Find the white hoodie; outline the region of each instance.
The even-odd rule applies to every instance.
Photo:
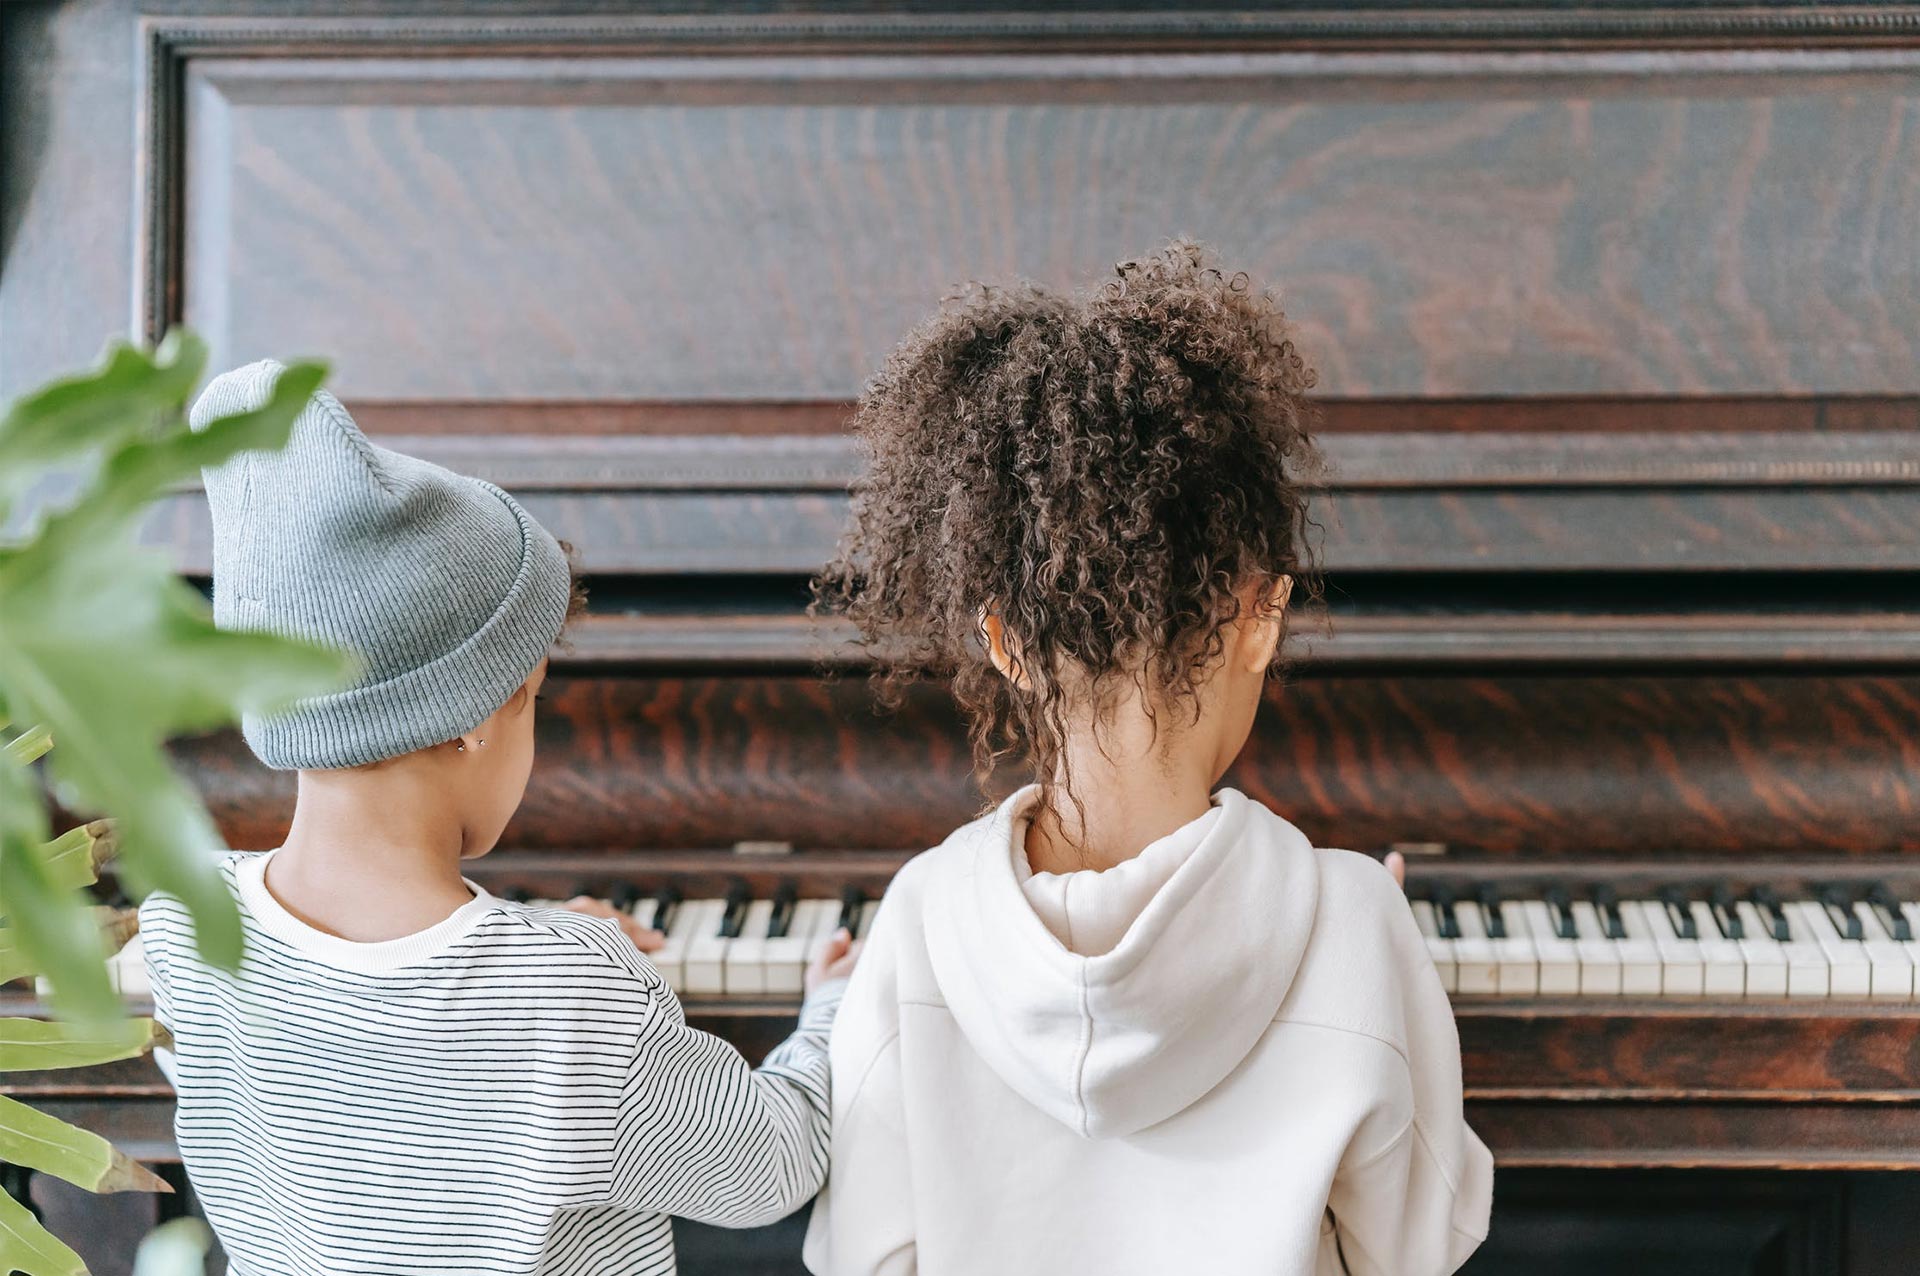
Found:
[[[1315,849],[1296,828],[1236,791],[1223,789],[1210,813],[1107,872],[1030,874],[1023,850],[1031,788],[907,865],[891,886],[843,1004],[832,1041],[833,1165],[807,1236],[806,1263],[818,1276],[1208,1273],[1212,1276],[1442,1276],[1457,1269],[1485,1235],[1491,1196],[1492,1158],[1463,1120],[1458,1045],[1450,1008],[1400,890],[1380,865],[1355,853]]]

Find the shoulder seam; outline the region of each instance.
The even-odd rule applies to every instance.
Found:
[[[873,1050],[872,1056],[862,1068],[858,1078],[847,1098],[847,1110],[851,1111],[858,1105],[868,1081],[886,1055],[898,1042],[901,1032],[896,1028],[885,1037]]]
[[[1401,1044],[1373,1030],[1341,1023],[1276,1015],[1269,1026],[1294,1025],[1331,1031],[1359,1037],[1376,1042],[1390,1050],[1397,1056],[1406,1070],[1411,1076],[1412,1066],[1405,1049]]]

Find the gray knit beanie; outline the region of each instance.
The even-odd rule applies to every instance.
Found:
[[[571,591],[570,568],[556,541],[506,491],[370,443],[334,396],[322,390],[300,416],[284,452],[242,454],[203,475],[213,514],[214,612],[222,628],[269,630],[345,650],[361,660],[360,679],[348,690],[300,701],[273,716],[248,715],[242,723],[246,741],[264,764],[277,769],[329,769],[367,764],[444,743],[474,728],[505,703],[544,657],[565,622]],[[262,406],[284,365],[266,360],[224,374],[209,385],[192,410],[193,426]]]

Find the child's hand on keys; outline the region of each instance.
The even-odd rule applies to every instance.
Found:
[[[1406,876],[1406,865],[1404,855],[1397,851],[1391,851],[1385,856],[1384,864],[1398,885],[1404,888]]]
[[[630,915],[614,908],[606,902],[581,894],[566,902],[563,908],[583,915],[614,920],[639,951],[643,953],[655,952],[664,946],[665,937],[662,932],[641,925]]]
[[[847,929],[843,927],[831,936],[826,946],[808,967],[804,979],[804,987],[809,994],[821,983],[848,976],[855,968],[862,946],[860,942],[853,941]]]

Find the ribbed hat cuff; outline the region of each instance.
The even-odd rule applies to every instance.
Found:
[[[522,561],[511,588],[480,628],[462,644],[429,662],[383,681],[301,701],[273,715],[247,715],[242,724],[246,742],[265,765],[276,770],[322,770],[366,765],[448,742],[488,719],[520,687],[551,648],[565,623],[572,589],[570,568],[556,542],[504,490],[474,481],[493,492],[513,511],[522,532]]]

